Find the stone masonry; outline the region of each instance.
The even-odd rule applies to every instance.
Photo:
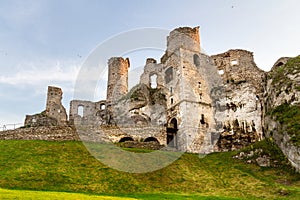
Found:
[[[26,115],[25,124],[24,122],[25,127],[44,126],[49,126],[66,125],[68,121],[67,120],[67,114],[65,109],[61,102],[62,98],[62,93],[63,95],[61,88],[56,87],[52,86],[49,86],[48,89],[47,95],[46,110],[38,114],[32,115]]]

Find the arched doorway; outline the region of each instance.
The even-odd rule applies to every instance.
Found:
[[[159,141],[154,137],[149,137],[145,139],[144,142],[155,142],[159,144]]]
[[[129,137],[124,137],[120,139],[119,142],[120,143],[128,141],[134,141],[133,138]]]
[[[177,122],[176,118],[173,118],[168,125],[167,130],[167,144],[168,146],[173,148],[177,148],[178,144],[177,143],[177,130],[178,132]]]

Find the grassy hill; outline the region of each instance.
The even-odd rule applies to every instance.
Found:
[[[0,141],[0,187],[11,190],[0,190],[0,198],[4,191],[14,194],[20,190],[51,191],[73,193],[82,193],[90,195],[103,195],[144,199],[262,199],[300,199],[300,176],[289,167],[281,153],[271,141],[266,140],[247,148],[245,152],[256,148],[262,148],[273,158],[279,161],[277,167],[260,167],[254,164],[247,164],[242,160],[231,158],[239,152],[214,153],[202,158],[195,154],[185,154],[172,164],[160,170],[144,174],[134,174],[117,171],[102,164],[90,155],[81,142],[58,142],[36,141]]]

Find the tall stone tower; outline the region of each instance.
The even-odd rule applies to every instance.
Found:
[[[56,119],[58,124],[61,125],[65,125],[67,122],[67,116],[66,111],[61,102],[62,98],[62,93],[63,95],[61,88],[50,86],[48,86],[47,100],[46,105],[46,115],[49,117],[54,118]]]
[[[211,62],[208,56],[201,53],[200,48],[200,44],[199,27],[191,28],[185,27],[173,30],[167,38],[167,50],[165,54],[161,59],[165,70],[165,86],[169,92],[167,96],[168,100],[167,104],[168,110],[168,127],[167,131],[168,137],[168,142],[173,143],[171,145],[182,151],[190,151],[192,152],[207,151],[200,149],[204,146],[209,146],[205,140],[210,140],[210,132],[209,128],[214,126],[213,112],[211,103],[210,90],[206,74],[211,66]]]
[[[113,57],[109,59],[108,64],[108,74],[107,95],[107,103],[108,105],[112,104],[122,97],[124,95],[128,93],[128,70],[130,66],[129,58],[123,59],[125,58],[119,57]]]

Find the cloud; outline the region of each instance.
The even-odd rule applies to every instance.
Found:
[[[19,69],[16,73],[9,75],[0,75],[0,83],[12,85],[17,86],[25,86],[23,85],[37,86],[43,83],[60,82],[67,82],[74,83],[78,74],[81,65],[75,63],[69,62],[63,62],[65,63],[59,62],[53,63],[48,63],[45,67],[45,63],[28,63],[19,65]]]

